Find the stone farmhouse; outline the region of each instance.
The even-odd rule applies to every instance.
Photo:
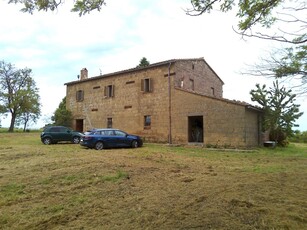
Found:
[[[66,105],[73,115],[73,128],[79,131],[84,131],[94,128],[104,128],[109,127],[121,129],[129,133],[142,136],[145,141],[178,144],[198,143],[208,146],[241,147],[257,146],[261,144],[261,126],[262,110],[244,102],[223,99],[223,82],[203,58],[193,59],[174,59],[156,63],[143,67],[138,67],[94,77],[89,77],[87,68],[81,69],[80,80],[65,83],[67,88],[66,97]]]

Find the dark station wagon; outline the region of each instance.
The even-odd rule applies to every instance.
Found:
[[[138,148],[136,147],[141,147],[143,144],[141,137],[135,135],[131,135],[121,130],[117,129],[96,129],[89,131],[85,132],[80,141],[80,145],[85,147],[92,148],[93,148],[97,150],[101,150],[105,148],[127,147]]]
[[[78,144],[82,135],[82,133],[75,131],[70,128],[62,126],[46,126],[40,136],[41,138],[42,143],[43,143],[47,145],[51,144],[55,144],[58,142],[67,141],[71,142],[75,144]]]

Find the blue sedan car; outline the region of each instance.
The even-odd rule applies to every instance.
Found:
[[[95,129],[85,133],[81,138],[80,143],[80,145],[85,147],[97,149],[95,150],[101,150],[105,148],[126,147],[130,147],[134,148],[141,147],[143,144],[141,137],[134,135],[127,134],[126,132],[116,129]]]

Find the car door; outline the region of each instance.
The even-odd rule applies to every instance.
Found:
[[[60,140],[63,141],[71,141],[72,137],[71,139],[71,130],[65,127],[60,127],[60,133],[59,131]]]
[[[52,137],[53,141],[59,141],[61,138],[60,131],[60,127],[51,127],[49,131],[50,136]]]
[[[115,134],[114,139],[115,137],[115,143],[117,147],[127,147],[131,145],[129,144],[131,144],[129,139],[127,138],[127,134],[124,132],[119,130],[115,130],[114,132]]]
[[[102,137],[104,143],[109,147],[116,147],[117,145],[116,137],[114,131],[115,130],[106,130],[105,129],[104,134]]]

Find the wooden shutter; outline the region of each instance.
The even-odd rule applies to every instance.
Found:
[[[144,79],[141,79],[141,91],[144,92],[144,83],[145,83]]]
[[[78,90],[76,93],[76,101],[83,101],[84,99],[84,91],[82,90]]]
[[[104,88],[104,97],[107,97],[107,91],[108,89],[106,85]]]
[[[149,85],[148,89],[149,87],[149,92],[152,92],[153,90],[153,79],[151,78],[149,78]]]
[[[81,94],[81,101],[85,100],[84,99],[84,91],[82,89]]]
[[[115,85],[112,85],[111,88],[111,94],[110,92],[111,97],[114,97],[114,93]]]

